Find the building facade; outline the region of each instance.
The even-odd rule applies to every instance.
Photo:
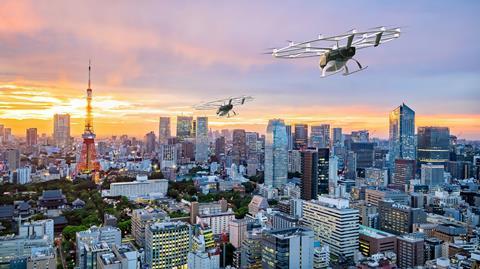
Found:
[[[391,112],[389,116],[389,154],[391,167],[392,167],[396,159],[404,159],[415,160],[416,154],[415,131],[415,112],[405,104],[402,104]]]
[[[265,140],[265,170],[264,174],[265,180],[265,185],[269,187],[277,187],[286,184],[287,179],[288,157],[288,153],[287,149],[288,145],[287,136],[284,121],[280,119],[269,120],[267,128],[267,132]]]
[[[147,226],[145,233],[145,261],[152,269],[169,268],[187,268],[187,257],[189,250],[190,252],[192,234],[191,227],[189,224],[181,222],[157,222]]]
[[[315,240],[320,241],[322,245],[329,245],[331,254],[337,257],[341,256],[346,257],[353,258],[355,252],[358,248],[359,232],[359,210],[350,208],[348,200],[336,198],[324,197],[319,197],[319,200],[303,201],[303,216],[302,221],[304,226],[308,227],[314,231],[315,236]]]

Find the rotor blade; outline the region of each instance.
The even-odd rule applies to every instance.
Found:
[[[351,47],[353,40],[355,35],[353,33],[352,35],[348,37],[347,42],[347,43],[346,47],[349,48]]]
[[[380,32],[380,33],[376,35],[375,43],[374,47],[377,47],[380,43],[383,32]]]

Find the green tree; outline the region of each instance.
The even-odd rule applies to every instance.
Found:
[[[82,225],[75,226],[71,225],[67,225],[62,231],[62,235],[64,239],[68,241],[72,241],[75,239],[76,233],[77,232],[87,230],[87,227]]]
[[[118,223],[118,227],[122,232],[123,235],[131,233],[131,219],[128,220],[124,221]]]

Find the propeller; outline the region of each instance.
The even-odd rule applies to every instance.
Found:
[[[374,47],[377,47],[380,43],[383,32],[381,32],[377,34],[376,35]]]
[[[353,34],[349,36],[347,40],[347,44],[346,47],[349,48],[351,47],[354,37],[354,34]]]

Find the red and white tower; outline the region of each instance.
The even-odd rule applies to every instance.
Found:
[[[87,103],[86,110],[85,127],[83,135],[82,133],[83,143],[81,153],[80,160],[77,166],[77,172],[85,174],[89,174],[93,172],[97,172],[101,169],[98,161],[96,158],[96,152],[94,139],[96,137],[93,130],[93,121],[91,101],[92,99],[92,93],[90,76],[91,66],[89,61],[89,67],[88,71],[89,73],[87,93]]]

